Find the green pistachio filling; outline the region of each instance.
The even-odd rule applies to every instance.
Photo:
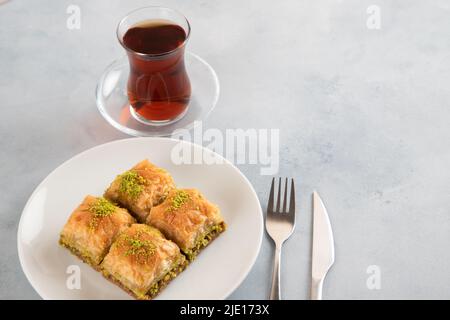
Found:
[[[218,234],[224,231],[224,226],[222,224],[216,225],[215,225],[208,229],[209,230],[198,237],[193,248],[189,250],[185,251],[185,255],[186,255],[189,261],[191,261],[195,259],[198,253],[202,248],[206,247],[213,238]]]
[[[178,274],[182,272],[184,268],[184,263],[180,263],[179,261],[172,265],[172,268],[158,281],[153,284],[147,293],[152,298],[158,294],[160,290],[166,286],[172,279],[176,278]]]
[[[59,241],[60,245],[61,245],[66,248],[74,254],[79,257],[85,262],[92,266],[96,266],[101,262],[94,259],[88,250],[85,250],[79,249],[73,246],[68,242],[67,241],[64,236],[61,236]]]
[[[132,198],[137,198],[142,192],[143,191],[146,180],[141,176],[135,172],[133,171],[128,171],[119,176],[120,180],[119,191],[120,193],[125,194],[131,197]]]

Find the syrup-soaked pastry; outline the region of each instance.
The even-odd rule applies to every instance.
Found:
[[[105,192],[104,197],[113,201],[128,209],[141,223],[145,221],[152,207],[161,203],[166,197],[171,190],[175,188],[174,182],[170,174],[165,170],[154,165],[147,160],[143,160],[127,171],[117,176]]]
[[[150,226],[143,224],[133,224],[121,234],[117,238],[101,265],[102,272],[105,277],[119,286],[137,299],[146,300],[154,298],[163,288],[181,272],[183,271],[186,265],[186,258],[181,253],[177,245],[171,241],[166,239],[161,232]]]
[[[135,222],[135,219],[130,215],[126,209],[120,208],[105,198],[88,195],[78,207],[71,214],[60,235],[60,244],[68,249],[84,261],[95,268],[99,265],[107,253],[111,245],[119,233]]]
[[[200,250],[206,246],[226,229],[225,223],[221,215],[218,207],[210,202],[196,189],[174,189],[169,194],[164,202],[157,206],[153,207],[147,219],[147,224],[151,225],[158,229],[169,239],[175,242],[191,262],[194,259]]]

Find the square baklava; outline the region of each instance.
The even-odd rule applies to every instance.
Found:
[[[145,221],[152,207],[161,203],[166,197],[171,190],[175,188],[174,182],[170,174],[165,170],[154,165],[147,160],[143,160],[127,171],[117,176],[105,192],[104,197],[118,203],[129,210],[141,223]]]
[[[143,224],[134,224],[119,235],[106,256],[101,265],[102,272],[104,276],[138,299],[146,300],[154,298],[161,290],[185,268],[186,260],[175,243],[165,238],[160,231],[150,226]]]
[[[83,201],[72,213],[60,234],[60,244],[68,249],[74,254],[95,268],[99,265],[107,253],[111,245],[119,233],[136,221],[126,210],[118,207],[108,200],[102,197],[96,197],[88,195]]]
[[[218,207],[210,202],[196,189],[175,189],[170,192],[165,201],[159,205],[152,208],[147,220],[147,224],[151,225],[158,229],[169,239],[176,243],[187,257],[189,261],[193,260],[202,248],[206,247],[209,243],[225,230],[226,226]]]

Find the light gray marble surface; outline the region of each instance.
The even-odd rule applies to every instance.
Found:
[[[208,128],[280,128],[280,175],[294,176],[298,182],[298,227],[284,248],[282,282],[284,297],[288,299],[304,299],[308,297],[311,236],[311,192],[317,188],[327,205],[335,234],[336,262],[329,274],[324,287],[324,297],[330,299],[450,298],[450,89],[450,5],[448,1],[371,0],[295,1],[101,1],[26,1],[12,0],[0,5],[0,101],[1,105],[0,138],[1,143],[0,166],[0,299],[39,298],[27,281],[19,264],[16,247],[17,226],[23,206],[34,188],[57,165],[87,148],[125,136],[108,125],[96,110],[93,91],[103,69],[123,52],[116,40],[114,31],[119,18],[132,9],[148,4],[161,4],[176,8],[190,18],[193,30],[189,49],[207,59],[217,72],[221,83],[221,95],[217,108],[204,125]],[[268,297],[273,247],[266,235],[259,257],[249,276],[232,295],[232,299],[260,299]],[[240,165],[241,169],[253,184],[262,203],[266,203],[270,177],[260,175],[258,165]],[[81,30],[66,29],[67,8],[71,3],[81,7]],[[381,10],[381,30],[367,28],[367,7],[377,4]],[[381,269],[381,290],[369,290],[366,284],[370,264]]]

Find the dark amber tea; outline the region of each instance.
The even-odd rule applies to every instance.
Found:
[[[146,20],[133,25],[124,34],[122,40],[124,46],[127,50],[130,66],[130,73],[128,83],[128,95],[130,104],[141,120],[149,120],[152,124],[169,123],[181,117],[187,109],[191,93],[191,87],[184,63],[184,47],[187,37],[186,31],[180,26],[167,20]]]
[[[167,53],[177,48],[185,42],[186,36],[184,29],[179,26],[163,20],[160,21],[156,20],[151,20],[140,23],[126,31],[123,41],[127,48],[139,53],[150,54],[162,54]]]

